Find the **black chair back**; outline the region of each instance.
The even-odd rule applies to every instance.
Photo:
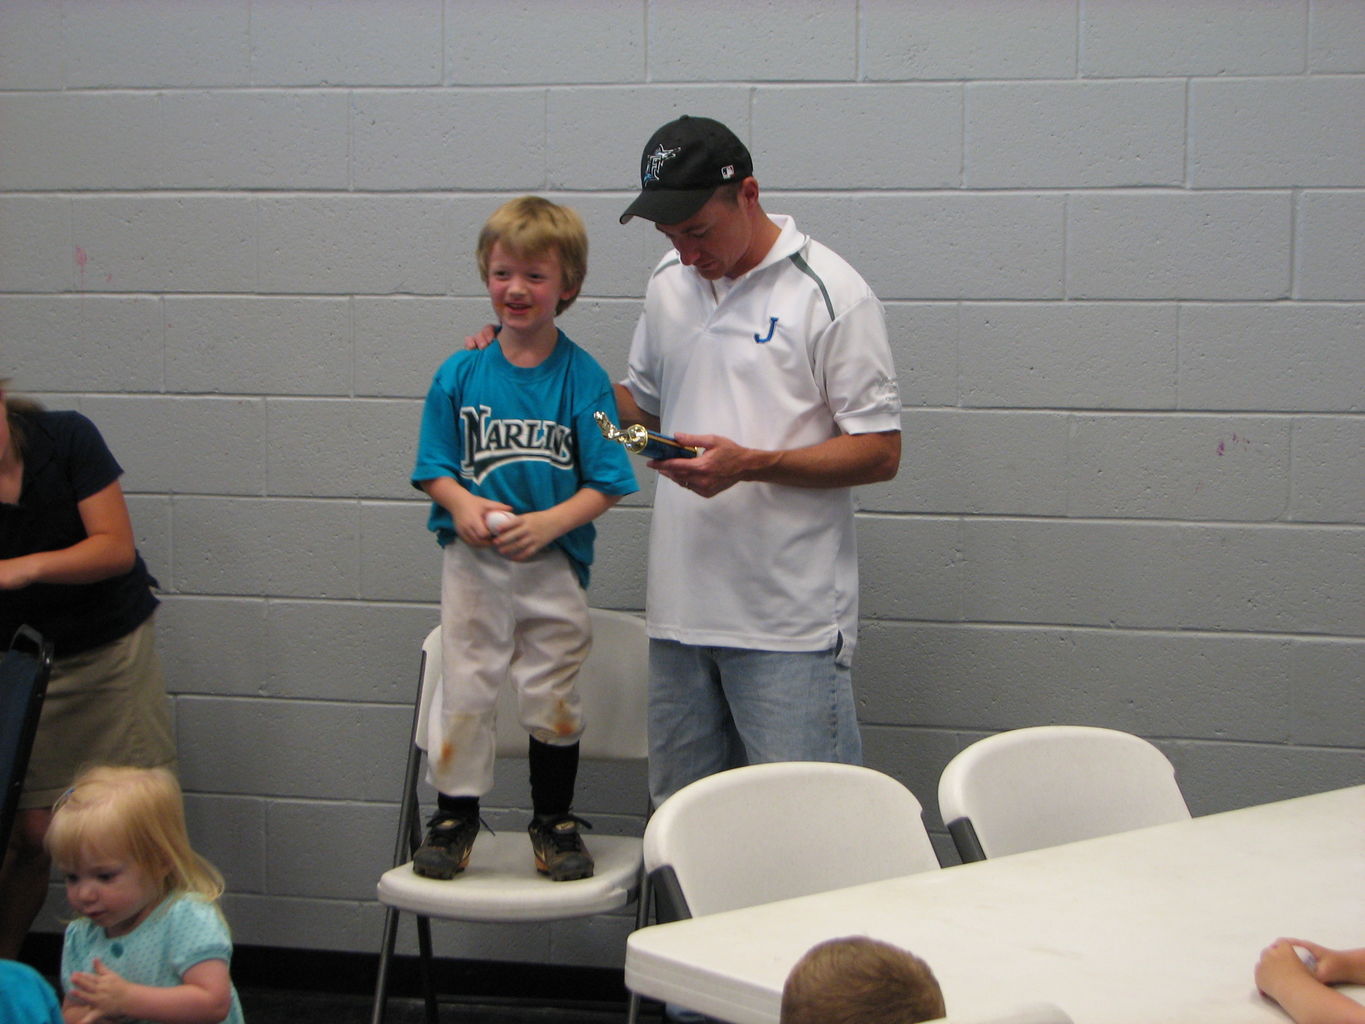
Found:
[[[7,848],[52,666],[52,645],[26,624],[18,629],[0,663],[0,770],[3,788],[0,792],[0,853]]]

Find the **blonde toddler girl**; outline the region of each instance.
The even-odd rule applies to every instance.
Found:
[[[243,1013],[228,970],[232,949],[228,929],[217,903],[224,887],[221,875],[189,846],[180,787],[169,769],[106,766],[86,770],[57,802],[46,840],[49,852],[65,878],[68,900],[78,917],[67,926],[60,973],[65,993],[62,1010],[66,1024],[102,1024],[109,1021],[145,1021],[163,1024],[240,1024]]]

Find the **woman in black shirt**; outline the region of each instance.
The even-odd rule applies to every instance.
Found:
[[[155,582],[136,550],[131,521],[118,479],[122,472],[93,423],[77,412],[50,412],[35,403],[9,396],[8,380],[0,379],[0,646],[6,646],[20,623],[32,626],[54,645],[54,666],[10,844],[0,868],[0,957],[14,958],[46,895],[50,866],[42,845],[54,800],[66,789],[79,766],[88,763],[168,765],[175,755],[164,685],[154,643]]]

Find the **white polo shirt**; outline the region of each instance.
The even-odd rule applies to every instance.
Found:
[[[735,281],[708,282],[670,252],[655,268],[632,343],[626,385],[643,411],[659,416],[663,433],[720,434],[750,448],[777,450],[812,445],[839,435],[900,430],[901,407],[881,304],[861,277],[838,255],[798,231],[790,217],[773,216],[781,234],[762,263]],[[826,650],[843,635],[843,661],[851,658],[857,630],[857,566],[851,488],[802,488],[763,483],[742,483],[706,500],[660,477],[654,502],[647,598],[649,635],[691,644],[785,651]]]

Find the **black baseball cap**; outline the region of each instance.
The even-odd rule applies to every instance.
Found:
[[[685,115],[657,129],[642,152],[640,172],[641,193],[619,218],[623,225],[635,215],[661,224],[676,224],[691,218],[721,185],[741,181],[753,173],[752,160],[748,149],[724,124],[708,118]]]

